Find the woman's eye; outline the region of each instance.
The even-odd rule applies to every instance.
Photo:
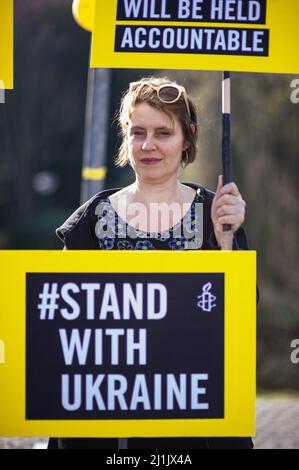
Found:
[[[162,131],[158,133],[158,136],[163,137],[168,137],[170,136],[170,132],[166,131]]]
[[[140,137],[138,138],[143,137],[145,136],[145,133],[141,131],[135,131],[133,132],[132,132],[131,136],[136,137]]]

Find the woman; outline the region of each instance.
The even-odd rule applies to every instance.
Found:
[[[131,83],[129,91],[123,96],[119,117],[123,140],[116,163],[119,167],[130,163],[135,175],[135,181],[125,188],[102,191],[77,210],[56,232],[63,241],[66,249],[165,249],[169,250],[186,249],[219,249],[223,224],[230,224],[234,235],[234,249],[248,249],[245,232],[241,226],[245,215],[245,203],[236,185],[232,183],[223,186],[221,175],[218,179],[216,194],[195,183],[180,183],[179,178],[180,168],[188,165],[195,160],[198,129],[195,105],[188,96],[184,88],[167,79],[145,78],[137,82]],[[187,448],[252,448],[251,438],[157,438],[153,439],[141,438],[130,438],[128,442],[128,448],[156,449]],[[50,439],[49,448],[118,448],[118,439]]]

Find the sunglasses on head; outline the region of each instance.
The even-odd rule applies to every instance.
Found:
[[[177,102],[183,94],[184,100],[189,117],[191,118],[191,113],[186,91],[184,87],[179,85],[173,84],[164,84],[158,87],[152,85],[147,83],[132,82],[129,89],[130,93],[138,91],[137,96],[141,89],[146,86],[151,88],[156,91],[158,97],[160,101],[166,104],[169,104]]]

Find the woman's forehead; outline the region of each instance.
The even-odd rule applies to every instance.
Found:
[[[140,103],[133,107],[129,120],[129,127],[148,127],[159,128],[166,127],[171,129],[175,128],[180,125],[174,115],[172,120],[169,115],[151,106],[146,103]]]

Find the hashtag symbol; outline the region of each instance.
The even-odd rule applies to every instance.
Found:
[[[43,291],[39,294],[39,298],[42,302],[38,304],[38,310],[40,310],[40,320],[53,320],[55,312],[58,308],[58,304],[56,302],[61,296],[57,293],[58,287],[58,283],[45,283],[43,286]],[[48,318],[47,316],[48,313]]]

